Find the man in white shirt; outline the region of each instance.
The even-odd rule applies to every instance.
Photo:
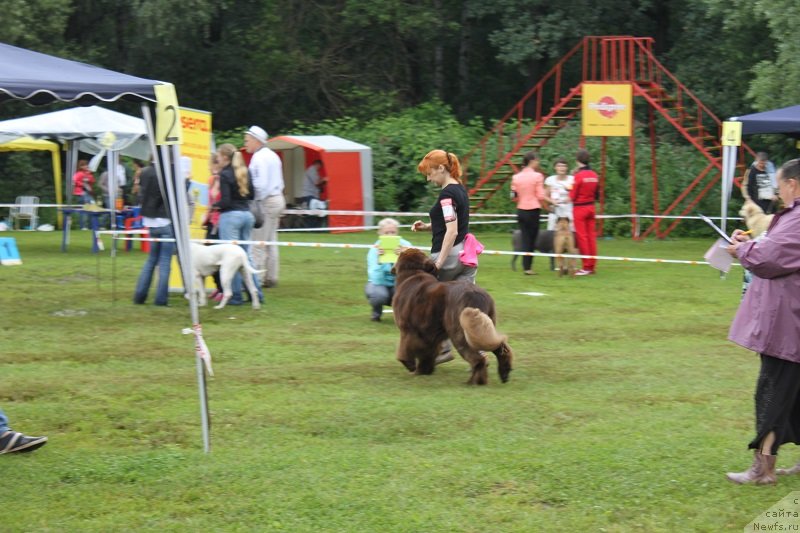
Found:
[[[280,217],[286,206],[284,194],[284,183],[281,159],[275,152],[266,147],[268,136],[266,131],[258,126],[251,126],[245,134],[244,143],[246,151],[252,155],[249,167],[253,182],[255,197],[264,216],[264,222],[261,228],[253,229],[251,240],[276,242]],[[256,269],[266,271],[261,280],[262,286],[268,288],[276,286],[279,278],[279,247],[275,245],[259,246],[251,246],[251,259]]]
[[[302,203],[310,206],[311,199],[320,199],[320,191],[326,179],[319,174],[323,164],[321,160],[317,159],[307,168],[304,175]]]

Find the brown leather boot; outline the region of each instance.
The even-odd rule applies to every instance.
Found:
[[[776,474],[779,475],[792,475],[800,473],[800,462],[797,463],[797,464],[790,468],[786,469],[776,469]]]
[[[754,459],[753,463],[747,471],[739,473],[730,473],[726,474],[727,478],[731,481],[738,484],[775,484],[777,480],[775,472],[775,463],[778,456],[770,455],[765,455],[757,451],[754,454]]]

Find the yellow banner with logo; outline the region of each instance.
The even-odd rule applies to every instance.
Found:
[[[210,175],[209,162],[213,147],[212,130],[212,116],[210,112],[180,107],[180,124],[182,133],[180,169],[187,184],[187,193],[190,206],[190,238],[195,239],[205,238],[206,230],[202,225],[202,221],[209,207],[208,202],[208,184]],[[174,257],[170,274],[170,288],[183,288],[177,261]],[[213,280],[209,277],[206,281],[206,287],[214,288]]]
[[[189,180],[189,187],[188,192],[190,204],[194,206],[193,215],[191,219],[192,237],[195,237],[195,229],[201,229],[200,225],[208,207],[208,183],[210,175],[209,162],[212,149],[212,116],[210,112],[184,108],[179,109],[184,142],[180,145],[181,159],[181,167],[185,178]]]
[[[597,84],[583,83],[582,88],[582,136],[631,136],[633,120],[633,101],[631,84]]]

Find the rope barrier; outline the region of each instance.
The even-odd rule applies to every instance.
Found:
[[[306,215],[324,217],[329,215],[350,216],[361,216],[365,215],[395,217],[428,217],[430,213],[424,212],[374,211],[342,210],[285,209],[281,215]],[[599,214],[596,218],[603,219],[645,218],[650,219],[667,219],[700,220],[700,216],[660,215],[630,214]],[[37,207],[78,209],[82,208],[84,204],[20,204],[0,203],[0,208],[23,207]],[[470,218],[511,218],[516,219],[516,213],[471,213]],[[729,220],[742,220],[742,217],[725,217]],[[721,220],[720,216],[708,216],[713,220]],[[110,209],[100,208],[109,211]]]
[[[577,254],[561,254],[537,252],[521,252],[494,250],[483,250],[482,255],[502,256],[519,256],[542,257],[567,258],[581,259],[590,258],[607,261],[638,262],[668,264],[703,265],[709,265],[707,261],[667,259],[661,258],[641,258],[617,256],[607,256],[599,255],[593,256]],[[344,249],[367,249],[374,248],[375,244],[330,243],[308,242],[274,241],[260,241],[192,239],[191,242],[203,244],[229,244],[262,246],[273,245],[291,247],[335,248]],[[175,242],[174,239],[162,238],[120,237],[118,235],[128,235],[134,232],[116,231],[97,231],[98,234],[112,235],[114,239],[128,241],[169,242]],[[426,251],[427,247],[411,246]]]
[[[430,213],[414,212],[340,210],[339,210],[287,209],[283,211],[283,215],[310,215],[319,217],[323,217],[329,215],[349,215],[356,216],[365,215],[403,217],[428,217]],[[700,216],[660,215],[629,214],[598,214],[595,218],[602,219],[637,218],[671,219],[701,220]],[[470,213],[470,218],[512,218],[516,219],[516,213]],[[726,217],[727,220],[742,220],[742,217]],[[721,220],[720,216],[709,216],[710,219]],[[542,212],[542,215],[549,213]]]

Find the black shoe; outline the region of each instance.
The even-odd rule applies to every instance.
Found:
[[[278,283],[277,281],[271,280],[264,280],[261,285],[264,288],[273,288],[277,287]]]
[[[381,317],[382,316],[373,314],[370,321],[379,322],[381,321]]]
[[[42,446],[47,443],[47,437],[29,437],[17,432],[9,430],[0,436],[0,454],[19,452],[30,452]]]

